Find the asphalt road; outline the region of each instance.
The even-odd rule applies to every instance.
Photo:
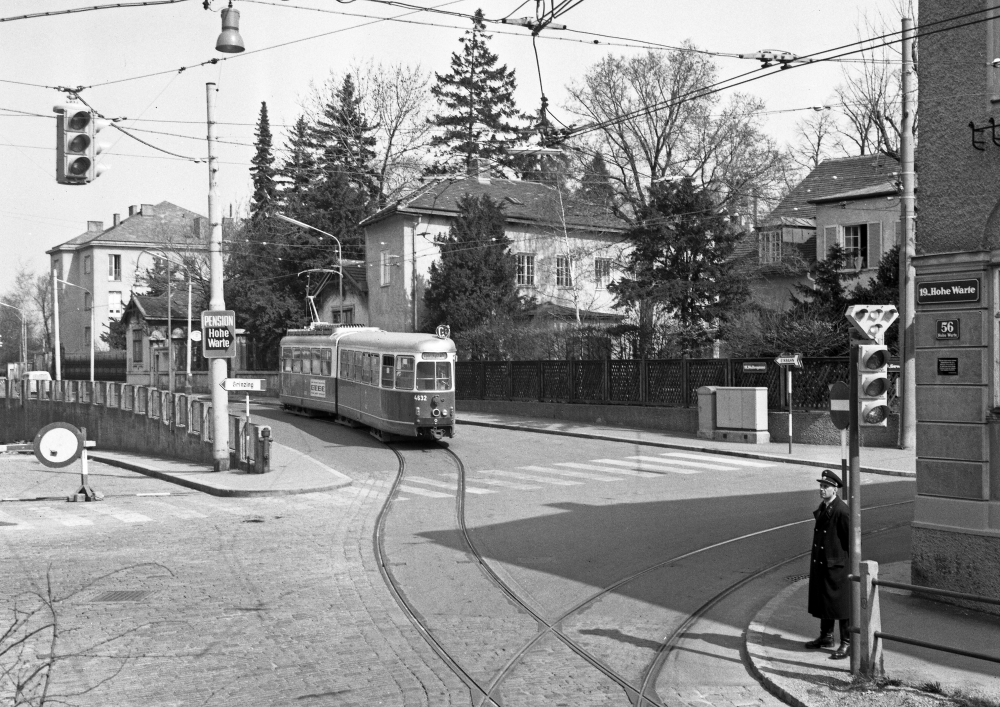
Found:
[[[568,639],[629,683],[648,682],[647,697],[667,703],[776,704],[743,668],[740,634],[755,612],[804,568],[795,560],[749,582],[690,623],[691,615],[736,582],[809,549],[811,512],[818,503],[816,468],[711,458],[682,457],[645,447],[464,426],[449,447],[466,463],[466,519],[471,541],[492,569],[531,609],[526,611],[489,580],[459,529],[456,500],[458,469],[431,450],[407,450],[407,475],[386,517],[384,547],[388,569],[411,606],[467,676],[461,677],[433,650],[385,587],[372,540],[398,466],[395,453],[363,432],[264,408],[253,412],[274,427],[275,438],[352,477],[353,485],[330,493],[263,499],[218,499],[93,463],[92,484],[109,496],[101,504],[69,504],[52,500],[0,501],[0,595],[32,607],[52,585],[62,632],[53,688],[81,705],[301,704],[467,705],[483,702],[468,681],[486,685],[504,705],[629,704],[626,691],[544,628],[555,621]],[[44,469],[29,459],[0,458],[1,498],[54,498],[71,492],[79,476]],[[877,529],[905,523],[912,513],[913,481],[865,476],[864,505],[903,504],[866,512],[865,528]],[[909,536],[904,528],[876,534],[864,546],[883,562],[907,557]],[[665,640],[683,626],[686,632],[665,649]],[[642,575],[607,592],[609,586],[645,570]]]

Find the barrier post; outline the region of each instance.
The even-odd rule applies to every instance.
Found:
[[[880,606],[878,588],[875,583],[878,579],[878,563],[873,561],[860,562],[860,601],[861,605],[860,644],[860,673],[869,678],[881,677],[884,672],[881,641],[875,634],[881,632]]]

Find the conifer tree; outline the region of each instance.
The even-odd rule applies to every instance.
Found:
[[[432,329],[439,324],[448,324],[454,332],[461,332],[499,317],[509,317],[521,309],[522,303],[515,284],[516,260],[510,250],[511,242],[505,232],[505,218],[501,206],[483,194],[479,199],[467,194],[458,203],[459,213],[447,235],[436,239],[441,253],[440,261],[431,264],[428,285],[424,298],[426,314],[425,327]]]
[[[251,220],[257,222],[267,218],[276,208],[278,200],[277,186],[275,181],[276,171],[274,167],[274,157],[272,151],[272,136],[270,127],[266,102],[262,102],[258,121],[255,133],[256,140],[255,144],[256,152],[252,160],[251,172],[254,189],[250,209]]]
[[[477,157],[504,166],[512,165],[506,150],[517,141],[517,120],[521,117],[514,100],[516,85],[515,71],[504,65],[497,65],[498,56],[489,50],[487,43],[491,36],[485,32],[482,9],[475,12],[472,30],[464,33],[462,53],[454,52],[451,58],[451,71],[444,75],[435,73],[436,83],[430,90],[441,106],[441,112],[433,116],[430,122],[444,131],[432,137],[431,146],[441,148],[443,153],[429,172],[443,173],[456,168],[456,158],[461,157],[461,165],[468,171]]]
[[[352,75],[348,72],[323,110],[312,131],[313,142],[321,151],[318,161],[319,168],[324,177],[329,179],[336,173],[349,184],[362,192],[367,199],[375,201],[379,192],[374,164],[376,159],[374,129],[362,110],[362,97],[358,95]]]
[[[286,141],[288,156],[278,172],[283,181],[282,197],[300,195],[308,189],[315,176],[316,165],[310,127],[308,122],[304,116],[300,116],[287,136]]]

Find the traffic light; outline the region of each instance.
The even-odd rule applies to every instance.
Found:
[[[844,315],[865,339],[877,343],[883,343],[886,330],[898,317],[898,311],[894,305],[850,305]]]
[[[888,402],[889,383],[888,374],[889,352],[887,347],[881,344],[859,344],[858,349],[858,413],[860,426],[886,426],[889,413]]]
[[[71,103],[57,106],[53,109],[57,114],[57,182],[61,184],[76,185],[87,184],[100,175],[104,168],[96,164],[96,156],[102,151],[102,147],[96,140],[96,134],[110,123],[107,121],[95,118],[91,110],[80,104]]]

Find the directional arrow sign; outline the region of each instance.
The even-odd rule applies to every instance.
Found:
[[[775,358],[775,362],[779,365],[785,366],[802,367],[802,356],[799,352],[794,354],[782,354]]]
[[[850,388],[845,382],[837,382],[829,386],[830,400],[830,413],[831,419],[835,427],[841,430],[847,429],[850,422]]]
[[[228,378],[223,380],[221,387],[228,392],[261,392],[265,390],[265,379],[244,379]]]

